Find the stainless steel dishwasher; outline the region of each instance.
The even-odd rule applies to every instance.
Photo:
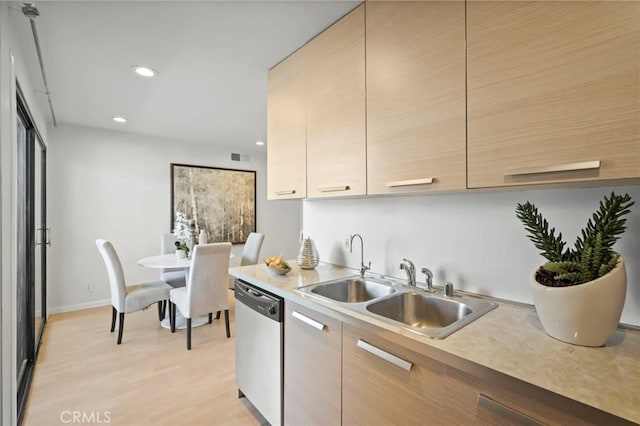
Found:
[[[283,332],[284,306],[283,299],[241,280],[235,279],[235,326],[236,358],[236,382],[239,392],[239,396],[245,396],[265,418],[271,425],[276,426],[282,425],[283,403]]]

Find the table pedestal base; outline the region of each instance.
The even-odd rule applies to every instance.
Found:
[[[176,324],[175,329],[186,329],[187,325],[187,321],[185,317],[177,309],[176,316]],[[208,316],[197,317],[192,319],[192,328],[198,327],[204,325],[208,323]],[[167,312],[165,318],[161,321],[161,325],[163,328],[170,329],[170,322],[169,315],[167,307]]]

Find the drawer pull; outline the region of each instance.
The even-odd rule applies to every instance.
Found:
[[[296,311],[293,311],[292,314],[293,317],[309,325],[318,330],[323,331],[326,327],[327,326],[306,316]]]
[[[387,187],[392,187],[390,188],[397,187],[412,186],[419,185],[432,184],[435,179],[433,178],[424,178],[422,179],[416,179],[410,180],[396,181],[386,182],[385,185]]]
[[[491,398],[480,393],[478,396],[478,405],[492,411],[505,418],[512,420],[518,424],[528,426],[542,426],[542,424],[531,418],[523,414],[496,401]]]
[[[359,339],[356,346],[390,363],[407,371],[411,370],[413,363],[400,358],[381,349],[377,347],[372,345],[361,339]]]
[[[294,194],[296,193],[295,189],[293,189],[291,190],[275,191],[275,195],[289,195]]]
[[[321,192],[335,192],[346,191],[351,189],[349,185],[343,185],[339,186],[325,187],[319,188],[320,193]]]
[[[557,172],[564,172],[586,170],[599,169],[601,165],[601,161],[598,160],[594,161],[590,161],[571,163],[560,164],[547,166],[512,169],[505,171],[504,176],[515,176],[533,174],[539,174]]]

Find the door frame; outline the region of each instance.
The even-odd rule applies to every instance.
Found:
[[[22,423],[39,348],[46,321],[46,186],[46,145],[36,125],[20,85],[16,79],[16,119],[20,119],[26,127],[26,146],[16,146],[17,158],[17,167],[16,244],[16,296],[19,285],[26,285],[27,308],[25,337],[27,362],[24,368],[16,362],[16,383],[17,415],[18,424]],[[41,167],[40,183],[42,200],[40,207],[41,223],[35,225],[35,167]],[[41,320],[39,330],[35,330],[35,285],[41,285]],[[42,278],[40,283],[35,283],[35,254],[37,249],[41,249],[41,258]],[[35,149],[41,149],[41,164],[35,164]],[[37,244],[37,227],[42,229],[41,244]],[[15,328],[16,342],[21,331]],[[16,319],[20,309],[16,304]],[[17,345],[13,352],[18,350]]]

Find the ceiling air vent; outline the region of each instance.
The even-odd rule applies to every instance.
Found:
[[[250,160],[249,155],[247,154],[231,153],[231,160],[234,161],[249,162]]]

